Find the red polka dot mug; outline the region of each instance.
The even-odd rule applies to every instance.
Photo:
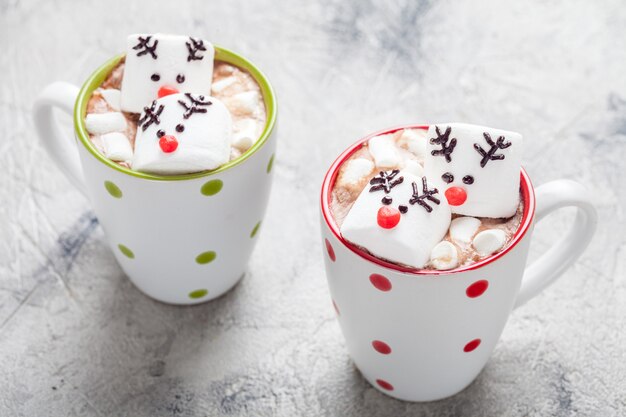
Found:
[[[191,174],[164,176],[145,174],[125,168],[104,157],[95,147],[89,138],[85,125],[85,116],[89,98],[124,56],[116,56],[105,63],[92,74],[80,89],[68,83],[58,82],[47,86],[35,101],[34,110],[35,127],[45,149],[76,187],[89,198],[117,261],[134,284],[147,295],[160,301],[175,304],[196,304],[219,297],[235,285],[244,274],[259,231],[266,207],[273,176],[272,167],[276,145],[276,99],[272,88],[265,76],[248,60],[228,50],[215,47],[215,59],[229,63],[249,72],[259,84],[267,110],[267,122],[259,139],[241,156],[214,170]],[[54,108],[73,115],[76,142],[62,134],[53,116]]]
[[[582,185],[570,180],[556,180],[534,189],[526,172],[521,170],[521,190],[525,204],[522,221],[512,240],[502,251],[476,263],[448,271],[418,270],[400,267],[374,257],[344,240],[329,208],[331,194],[340,166],[371,137],[407,128],[428,128],[424,126],[404,126],[375,133],[358,141],[337,158],[326,174],[321,191],[321,227],[327,278],[333,304],[350,355],[364,377],[376,388],[388,395],[407,401],[432,401],[454,395],[469,385],[484,367],[498,340],[511,311],[538,294],[561,275],[582,253],[593,236],[596,226],[597,214],[587,191]],[[538,259],[525,267],[534,224],[554,211],[565,206],[577,207],[577,216],[569,232]]]

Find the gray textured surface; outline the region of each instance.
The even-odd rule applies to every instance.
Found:
[[[541,416],[622,416],[626,414],[626,210],[626,9],[621,1],[528,1],[515,5],[495,0],[481,2],[349,1],[296,2],[256,1],[169,2],[158,0],[130,6],[114,1],[44,2],[0,0],[0,295],[0,416],[188,416],[223,415],[434,416],[480,415]],[[563,176],[591,185],[602,217],[597,235],[585,255],[560,281],[512,315],[490,362],[474,384],[454,398],[431,404],[408,404],[388,398],[366,384],[348,358],[327,292],[318,235],[318,191],[324,170],[342,149],[367,132],[399,123],[453,120],[483,123],[523,132],[528,142],[524,162],[536,185]],[[211,303],[187,309],[163,305],[146,298],[127,280],[114,260],[88,204],[53,165],[35,139],[30,114],[31,101],[46,83],[60,79],[79,83],[107,57],[122,50],[127,32],[164,31],[199,34],[246,55],[263,68],[276,87],[281,106],[277,172],[265,224],[246,277],[231,293]],[[566,211],[537,228],[532,253],[542,253],[573,217]]]

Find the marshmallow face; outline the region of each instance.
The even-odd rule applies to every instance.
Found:
[[[214,51],[212,44],[207,41],[186,36],[162,34],[135,34],[127,37],[127,51],[121,90],[121,109],[127,112],[140,113],[144,107],[159,97],[159,90],[163,88],[175,92],[210,95],[213,69]]]
[[[185,94],[172,94],[154,101],[151,106],[146,107],[139,120],[135,142],[135,151],[132,163],[132,170],[155,174],[182,174],[215,169],[229,161],[232,137],[232,122],[230,114],[222,102],[212,97],[187,93]]]
[[[425,174],[432,186],[438,188],[447,199],[451,207],[452,212],[469,216],[497,218],[504,218],[514,216],[519,203],[519,191],[522,143],[522,136],[518,133],[469,124],[452,123],[434,125],[430,127],[427,141],[428,147],[425,158]]]
[[[433,247],[442,240],[448,229],[451,219],[450,208],[445,200],[424,177],[419,177],[405,171],[394,170],[382,172],[375,176],[360,194],[341,225],[341,233],[346,240],[365,248],[375,256],[397,263],[421,269],[429,260]]]

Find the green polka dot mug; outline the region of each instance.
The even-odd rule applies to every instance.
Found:
[[[215,58],[247,70],[259,84],[267,108],[267,122],[259,140],[242,156],[213,171],[173,176],[148,175],[127,169],[107,159],[98,152],[89,139],[84,120],[89,97],[124,56],[113,57],[93,73],[80,89],[70,84],[58,82],[48,86],[35,101],[34,110],[35,125],[42,143],[52,158],[77,188],[89,198],[117,261],[134,284],[147,295],[162,302],[177,304],[196,304],[219,297],[235,285],[244,274],[262,222],[271,186],[276,140],[277,105],[273,89],[264,75],[248,60],[225,49],[216,47]],[[76,144],[63,135],[53,117],[54,108],[73,114]]]
[[[497,342],[511,311],[538,294],[564,272],[582,253],[593,236],[597,221],[596,211],[585,187],[571,180],[557,180],[538,187],[535,192],[525,171],[521,170],[521,190],[525,205],[522,221],[511,242],[501,251],[476,263],[448,271],[421,270],[405,268],[380,260],[344,240],[330,211],[331,192],[342,163],[372,137],[406,128],[424,128],[424,126],[403,126],[373,134],[359,141],[348,149],[333,163],[323,182],[321,197],[322,240],[328,282],[333,304],[351,357],[365,378],[376,388],[388,395],[408,401],[433,401],[453,395],[468,386],[482,370]],[[554,211],[565,206],[577,207],[577,215],[572,228],[536,261],[526,268],[526,262],[534,224]]]

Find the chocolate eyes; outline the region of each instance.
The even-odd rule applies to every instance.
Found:
[[[449,184],[450,183],[454,181],[454,176],[449,172],[447,172],[443,174],[442,177],[441,177],[444,182]]]
[[[182,84],[185,80],[185,76],[182,74],[178,74],[176,78],[176,81],[180,84]]]
[[[182,133],[183,132],[185,128],[183,124],[178,124],[176,127],[176,131],[180,133]]]
[[[151,80],[155,82],[159,81],[160,79],[160,75],[156,73],[155,73],[151,75]]]
[[[393,201],[391,197],[387,196],[384,196],[381,201],[384,205],[388,205],[392,204]],[[400,213],[405,214],[408,212],[408,207],[404,205],[400,205],[399,204],[398,209],[400,212]]]
[[[157,137],[160,138],[165,135],[165,131],[161,129],[156,132]]]
[[[452,183],[454,181],[454,177],[450,172],[446,172],[441,177],[444,182],[448,184]],[[474,183],[474,179],[472,175],[467,175],[463,177],[462,182],[467,185],[470,185]]]

